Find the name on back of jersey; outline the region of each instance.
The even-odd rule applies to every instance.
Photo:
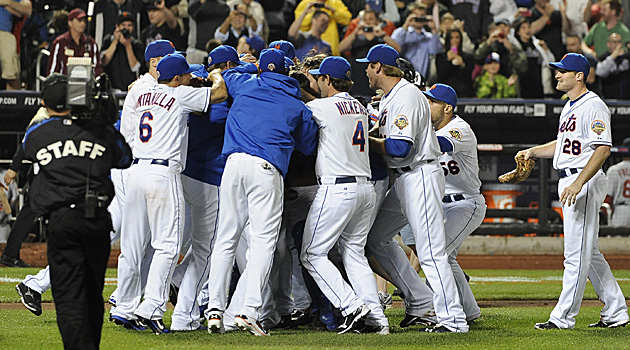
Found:
[[[98,143],[82,140],[79,143],[78,148],[73,140],[69,139],[64,142],[60,141],[57,141],[45,147],[43,147],[35,154],[40,165],[44,166],[48,164],[53,160],[70,156],[79,157],[88,157],[93,160],[97,157],[102,156],[106,148]]]
[[[354,101],[340,101],[335,103],[335,104],[341,116],[342,115],[355,114],[359,114],[368,115],[367,109],[356,100]]]
[[[136,108],[154,105],[164,108],[169,111],[174,104],[176,99],[166,93],[162,92],[149,92],[139,96],[136,104]],[[166,102],[167,98],[170,98]]]

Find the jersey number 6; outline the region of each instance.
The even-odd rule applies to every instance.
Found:
[[[148,122],[149,121],[153,120],[153,116],[152,116],[151,112],[147,111],[142,114],[142,115],[140,119],[139,132],[140,136],[140,140],[144,143],[148,142],[151,139],[152,135],[152,128]]]
[[[364,152],[365,148],[365,139],[363,125],[362,121],[358,121],[356,126],[352,140],[353,141],[352,145],[359,145],[360,147],[360,152]]]

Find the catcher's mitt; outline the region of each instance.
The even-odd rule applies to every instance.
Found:
[[[505,183],[517,183],[523,181],[529,177],[535,165],[535,161],[532,159],[525,160],[523,155],[514,158],[518,167],[512,171],[502,175],[498,178],[500,182]]]

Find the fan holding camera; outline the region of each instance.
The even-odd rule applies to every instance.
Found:
[[[139,74],[144,73],[146,69],[137,58],[143,58],[144,48],[141,42],[133,36],[135,22],[133,16],[127,12],[123,12],[118,15],[117,22],[114,32],[104,38],[103,47],[108,47],[102,54],[102,63],[110,78],[113,88],[126,91],[129,84],[136,80]]]

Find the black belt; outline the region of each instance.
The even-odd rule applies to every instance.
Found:
[[[579,172],[579,169],[575,168],[566,168],[557,171],[558,177],[561,179],[570,176]]]
[[[150,159],[151,160],[151,164],[161,165],[169,167],[169,161],[164,159]],[[138,164],[141,159],[136,158],[136,159],[133,160],[132,164]],[[146,160],[150,160],[148,159],[146,159]]]
[[[449,203],[457,201],[464,200],[465,199],[463,195],[461,194],[456,194],[454,195],[446,195],[444,196],[442,201],[445,203]]]
[[[394,172],[400,174],[411,171],[413,168],[410,166],[406,166],[398,168],[393,168]],[[435,161],[435,159],[430,159],[432,160],[427,160],[420,163],[418,164],[422,164],[424,162],[427,164],[431,163]]]
[[[351,183],[355,183],[357,182],[356,177],[352,176],[347,176],[345,177],[337,177],[335,180],[335,184]],[[322,185],[321,184],[321,180],[322,179],[318,178],[318,184]]]

